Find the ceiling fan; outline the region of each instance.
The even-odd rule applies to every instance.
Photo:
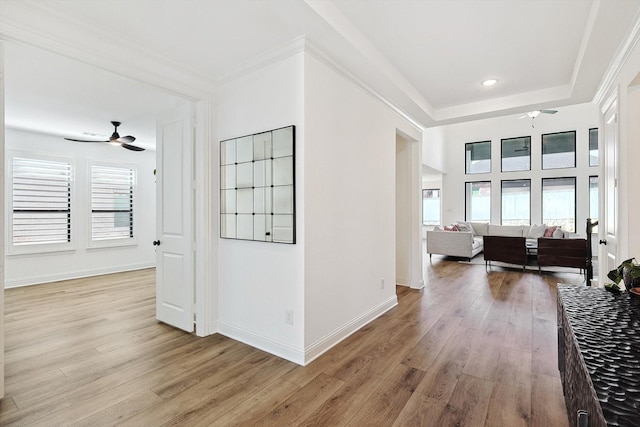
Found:
[[[91,142],[89,143],[101,142],[110,143],[115,145],[119,145],[124,148],[133,151],[143,151],[146,149],[136,146],[130,144],[135,141],[135,137],[130,135],[121,137],[120,136],[117,131],[118,128],[121,124],[121,122],[115,121],[111,121],[111,123],[114,127],[114,131],[108,140],[85,140],[69,138],[63,138],[66,140],[78,142]]]
[[[521,119],[526,117],[530,117],[531,119],[531,124],[532,128],[534,128],[534,124],[533,122],[536,117],[541,114],[555,114],[559,111],[555,110],[535,110],[528,112],[519,117],[519,119]]]

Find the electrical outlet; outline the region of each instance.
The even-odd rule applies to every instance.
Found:
[[[380,289],[384,289],[385,285],[385,281],[384,277],[380,279]]]
[[[286,318],[285,320],[287,324],[289,324],[293,325],[293,310],[286,310]]]

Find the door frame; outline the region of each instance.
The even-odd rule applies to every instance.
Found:
[[[7,12],[0,34],[0,42],[7,40],[28,44],[131,79],[144,83],[173,94],[193,103],[195,113],[194,130],[194,158],[199,160],[193,163],[195,184],[195,200],[193,218],[195,230],[195,291],[196,336],[206,336],[217,332],[217,277],[213,273],[217,268],[217,236],[211,233],[217,229],[217,216],[210,213],[217,211],[218,197],[209,197],[211,188],[217,185],[217,174],[212,173],[216,166],[217,150],[210,149],[214,127],[213,111],[214,107],[214,83],[184,70],[175,68],[150,56],[146,57],[136,51],[135,55],[127,55],[126,48],[88,34],[78,37],[72,28],[63,34],[55,30],[59,23],[54,22],[45,5],[28,4]],[[37,29],[33,29],[32,21],[41,23]],[[95,47],[91,49],[83,49],[87,44]],[[122,61],[123,55],[127,57],[127,61]]]
[[[619,179],[619,134],[619,91],[617,86],[601,107],[601,126],[602,132],[599,132],[600,164],[601,188],[599,192],[599,217],[598,238],[599,242],[606,242],[606,244],[599,243],[598,258],[598,281],[601,286],[607,282],[607,273],[609,270],[609,253],[613,252],[614,259],[617,259],[619,254],[617,234],[618,230],[618,205],[617,195]],[[615,191],[614,195],[608,194],[607,169],[607,163],[609,162],[607,141],[609,140],[609,135],[607,132],[607,117],[612,112],[612,108],[615,121],[613,133],[614,143],[614,154],[615,170],[614,183]],[[614,231],[614,240],[610,242],[608,238],[607,226],[609,220],[607,213],[608,202],[611,197],[615,197],[614,204],[615,211],[613,220],[615,221],[616,227]]]

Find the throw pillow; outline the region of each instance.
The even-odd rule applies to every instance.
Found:
[[[453,225],[451,226],[445,226],[444,229],[446,231],[459,231],[459,229],[457,225]]]
[[[553,234],[557,228],[557,226],[553,226],[551,227],[547,227],[546,229],[543,237],[553,237]]]
[[[457,223],[458,230],[464,232],[470,232],[474,234],[474,230],[472,226],[469,222],[459,221]]]
[[[528,237],[538,239],[536,238],[543,237],[545,234],[545,230],[546,232],[547,227],[545,224],[539,225],[534,224],[530,229],[529,232]]]
[[[555,231],[553,233],[552,237],[555,238],[564,238],[564,234],[563,230],[559,227],[557,227]]]
[[[444,228],[442,226],[438,225],[436,225],[435,227],[434,225],[433,231],[444,231]]]

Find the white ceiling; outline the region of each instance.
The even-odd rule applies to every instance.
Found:
[[[8,41],[5,56],[6,79],[6,123],[10,126],[69,136],[81,136],[83,132],[110,134],[110,120],[122,120],[121,135],[134,134],[142,145],[152,146],[155,113],[185,101],[181,98],[124,76],[140,74],[151,63],[148,82],[158,83],[155,74],[190,76],[190,80],[211,88],[266,53],[302,36],[365,85],[396,106],[424,127],[591,101],[611,61],[638,19],[640,0],[281,0],[77,0],[3,0],[0,9],[0,37]],[[485,78],[498,78],[499,84],[488,89],[479,84]],[[53,54],[45,50],[62,53],[68,57]],[[70,58],[82,58],[89,65]]]

